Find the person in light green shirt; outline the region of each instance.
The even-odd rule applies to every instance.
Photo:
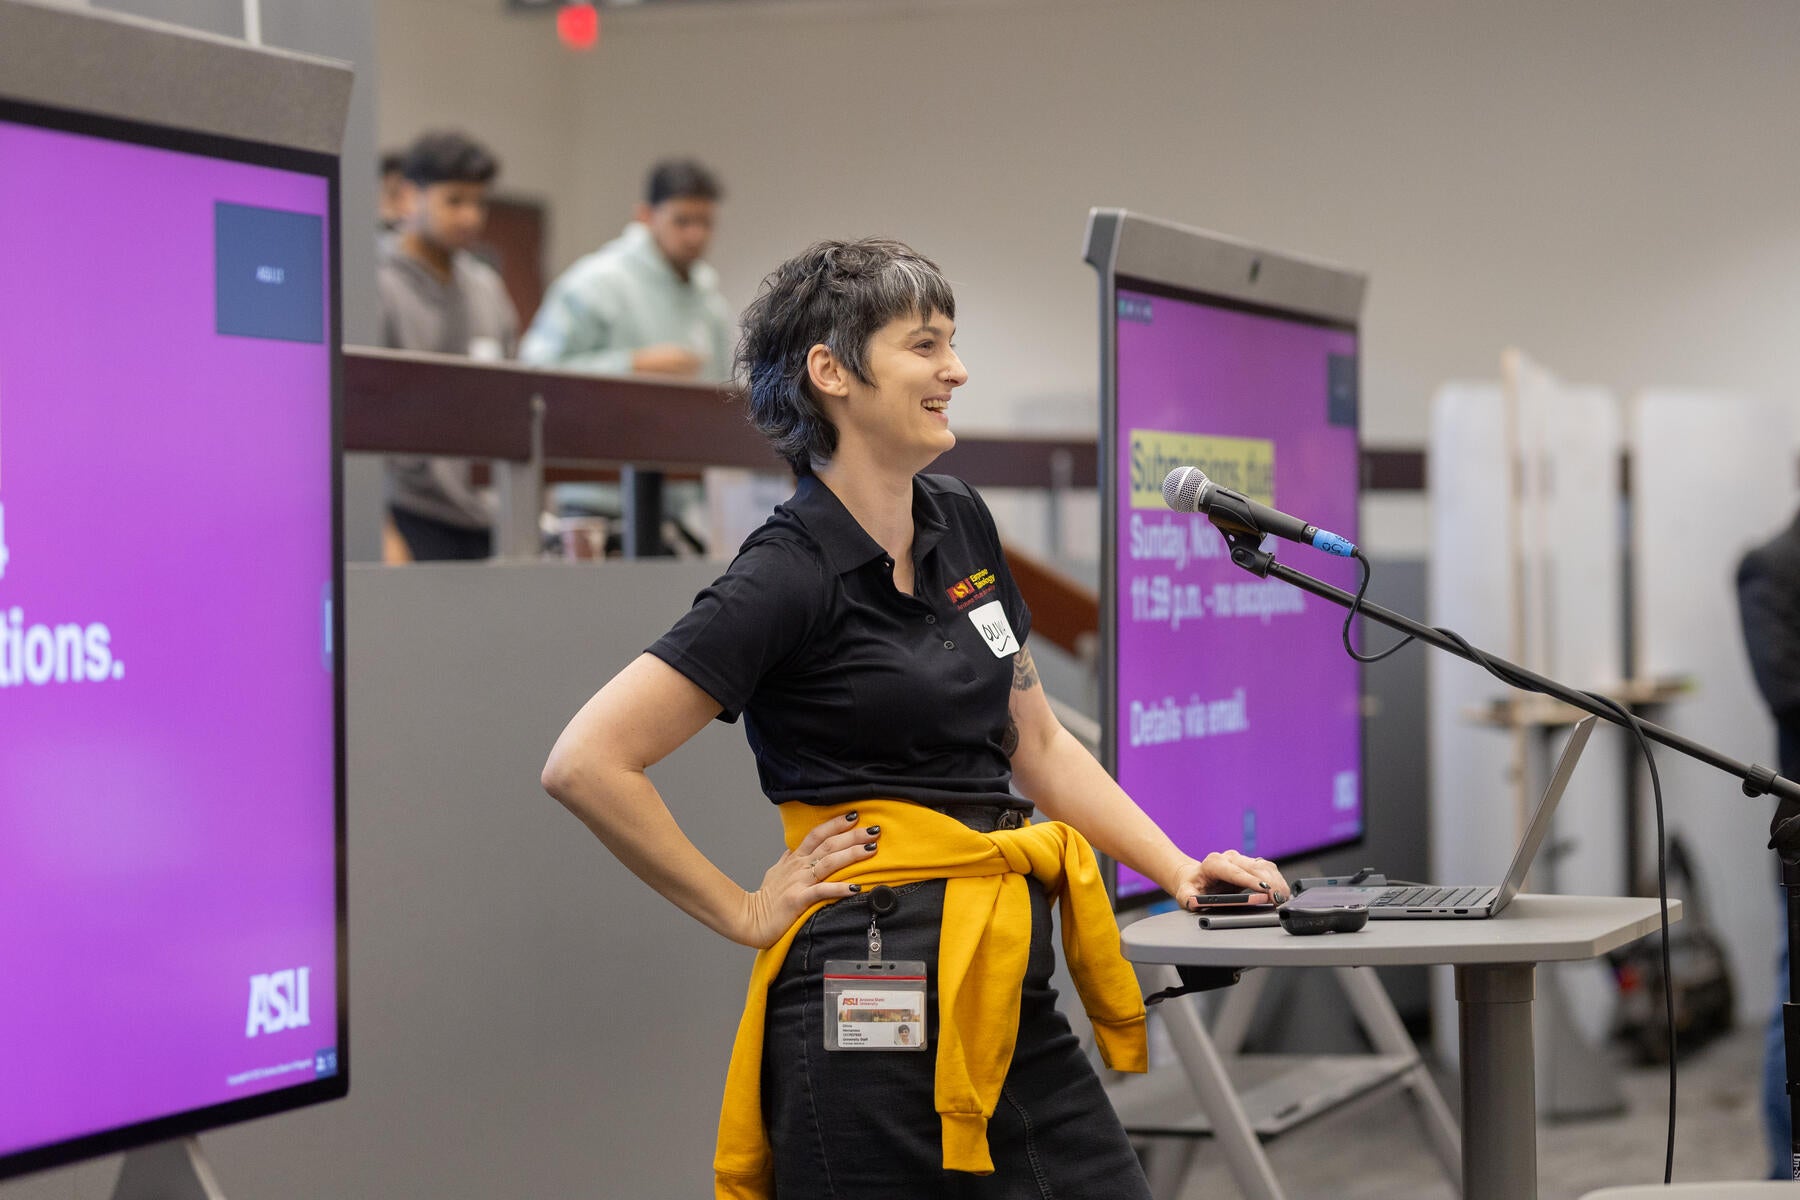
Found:
[[[718,286],[716,270],[702,260],[713,232],[722,191],[714,174],[696,161],[671,159],[653,166],[633,220],[619,237],[573,263],[553,282],[520,346],[519,359],[530,364],[603,374],[647,373],[710,383],[728,382],[735,348],[732,313]],[[620,515],[619,490],[612,484],[566,483],[551,489],[552,510],[566,516]],[[677,486],[670,498],[674,513],[693,506],[700,500],[696,488]]]
[[[645,197],[621,236],[575,262],[554,281],[521,344],[519,358],[526,363],[604,374],[651,373],[722,383],[730,378],[734,323],[713,269],[702,260],[711,237],[722,192],[715,177],[696,161],[668,161],[655,165],[648,178]]]

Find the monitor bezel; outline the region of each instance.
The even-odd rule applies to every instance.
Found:
[[[1259,247],[1231,237],[1117,209],[1094,209],[1089,214],[1084,258],[1099,276],[1100,344],[1099,464],[1101,535],[1101,587],[1099,697],[1102,765],[1117,778],[1118,545],[1117,412],[1117,340],[1118,294],[1121,289],[1352,333],[1358,336],[1358,372],[1361,360],[1361,313],[1367,277],[1349,269]],[[1366,718],[1359,717],[1359,833],[1273,859],[1282,868],[1362,844],[1368,836],[1367,783],[1368,731]],[[1104,881],[1116,911],[1138,910],[1169,900],[1158,888],[1120,897],[1118,862],[1102,855]],[[1366,671],[1357,664],[1359,702],[1366,697]],[[1361,447],[1361,412],[1358,408],[1357,445]],[[1205,853],[1225,847],[1183,848]]]
[[[0,1181],[345,1097],[350,1081],[346,804],[344,556],[342,449],[342,311],[339,158],[334,154],[183,129],[0,96],[0,122],[318,176],[327,184],[327,279],[330,430],[327,452],[331,486],[331,655],[333,668],[335,916],[336,953],[337,1069],[333,1076],[0,1155]]]

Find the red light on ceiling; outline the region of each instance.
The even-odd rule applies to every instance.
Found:
[[[599,39],[599,15],[597,9],[592,3],[577,3],[564,4],[557,13],[557,35],[564,45],[576,50],[589,50],[596,46]]]

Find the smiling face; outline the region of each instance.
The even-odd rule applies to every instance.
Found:
[[[839,435],[838,461],[849,457],[904,469],[908,475],[919,472],[956,443],[950,428],[949,409],[953,390],[967,381],[967,372],[953,345],[954,321],[935,311],[924,318],[915,313],[892,319],[871,335],[865,354],[865,380],[844,369],[823,345],[813,347],[813,384],[826,399]]]

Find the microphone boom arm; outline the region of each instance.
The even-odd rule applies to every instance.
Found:
[[[1744,764],[1716,750],[1641,718],[1637,724],[1648,738],[1740,779],[1745,796],[1776,795],[1782,802],[1771,845],[1800,862],[1800,785],[1759,764]],[[1234,564],[1262,578],[1272,576],[1348,610],[1356,602],[1352,594],[1278,562],[1272,554],[1259,549],[1260,537],[1223,529]],[[1621,727],[1630,727],[1620,716],[1578,690],[1492,655],[1486,655],[1489,661],[1500,666],[1539,691]],[[1356,611],[1375,621],[1470,662],[1477,662],[1462,646],[1436,629],[1364,599]],[[1792,850],[1774,843],[1791,840]]]

